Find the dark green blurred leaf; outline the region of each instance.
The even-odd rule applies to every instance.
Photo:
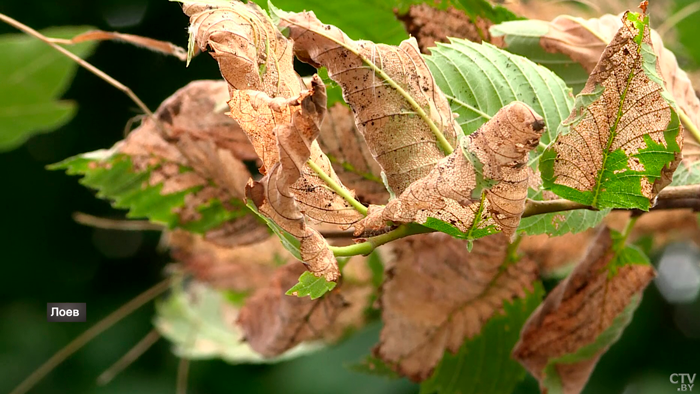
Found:
[[[280,9],[291,12],[312,11],[323,23],[337,26],[351,38],[355,40],[368,40],[378,43],[396,45],[409,37],[401,22],[397,20],[393,12],[393,3],[381,0],[356,0],[336,1],[314,0],[274,0],[274,5]],[[268,10],[268,0],[254,0],[263,9]]]
[[[11,150],[19,146],[34,134],[50,132],[68,122],[76,113],[77,105],[71,101],[58,100],[70,84],[78,68],[77,64],[45,43],[36,38],[21,34],[9,34],[0,36],[0,52],[2,56],[0,63],[0,152]],[[57,38],[70,38],[93,28],[83,26],[52,28],[41,31],[44,35]],[[93,42],[66,47],[72,52],[82,58],[89,56],[97,44]]]
[[[479,335],[464,343],[457,354],[446,353],[431,377],[421,384],[421,394],[439,393],[444,394],[452,393],[469,394],[510,394],[525,375],[525,369],[511,357],[511,352],[519,338],[521,329],[531,313],[538,307],[544,295],[542,284],[536,281],[533,292],[529,292],[525,298],[519,298],[511,302],[504,302],[504,312],[491,318],[484,327]]]

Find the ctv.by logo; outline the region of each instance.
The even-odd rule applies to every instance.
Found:
[[[672,384],[681,385],[677,389],[677,391],[684,392],[691,392],[694,386],[694,382],[696,374],[679,373],[675,373],[670,375],[670,380]]]

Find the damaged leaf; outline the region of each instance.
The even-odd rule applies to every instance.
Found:
[[[544,294],[541,283],[535,282],[534,291],[527,291],[524,298],[517,298],[503,303],[503,311],[493,316],[483,327],[480,334],[465,342],[456,354],[446,353],[430,378],[421,383],[420,394],[438,393],[443,394],[511,394],[517,385],[525,376],[525,370],[509,355],[519,338],[520,330],[529,316],[541,302]]]
[[[246,340],[255,351],[265,357],[273,357],[281,354],[302,342],[320,339],[335,322],[337,317],[348,306],[338,291],[327,293],[324,297],[314,300],[307,298],[292,297],[285,295],[286,291],[294,285],[304,269],[301,265],[294,263],[283,266],[276,270],[268,286],[261,289],[251,296],[242,308],[238,317],[238,323],[242,328]]]
[[[363,137],[356,128],[352,114],[349,108],[341,104],[337,104],[329,109],[321,128],[318,140],[321,148],[326,154],[331,162],[336,173],[346,187],[355,192],[357,199],[361,202],[369,204],[382,204],[389,200],[389,194],[385,188],[381,178],[381,168],[368,149]]]
[[[271,237],[266,228],[262,227],[265,232],[266,238],[252,242],[243,242],[235,248],[221,246],[205,240],[199,235],[180,230],[168,232],[168,242],[171,256],[181,264],[184,270],[198,280],[215,289],[229,291],[241,294],[249,294],[267,284],[271,275],[277,267],[293,260],[291,255],[285,251],[280,242],[275,237]],[[241,232],[240,237],[250,236],[245,232]]]
[[[111,150],[94,152],[73,157],[49,167],[53,169],[66,169],[69,174],[85,175],[80,183],[98,190],[98,197],[112,200],[115,208],[129,209],[128,218],[146,218],[171,228],[179,228],[204,235],[206,239],[227,246],[256,242],[268,237],[265,226],[252,215],[243,202],[245,184],[250,175],[243,161],[256,157],[242,130],[235,122],[215,109],[228,95],[225,83],[210,81],[196,81],[181,89],[163,103],[152,118],[147,119],[123,141],[117,143]]]
[[[577,93],[584,87],[589,73],[593,71],[607,44],[612,41],[618,31],[623,25],[619,16],[607,14],[600,17],[587,20],[566,15],[559,16],[550,22],[534,20],[512,21],[491,27],[491,31],[494,36],[503,36],[507,50],[530,58],[557,73]],[[688,76],[679,66],[674,54],[664,47],[662,38],[652,29],[650,33],[654,51],[657,57],[661,76],[665,82],[666,89],[674,98],[677,104],[696,126],[700,125],[700,102]]]
[[[626,246],[624,238],[618,233],[611,232],[607,227],[602,229],[590,245],[587,254],[570,275],[553,290],[526,323],[520,339],[513,352],[513,356],[538,380],[543,391],[553,394],[577,394],[581,392],[601,355],[617,340],[631,319],[633,313],[640,301],[642,291],[654,277],[654,270],[646,256],[633,246]]]
[[[447,97],[453,112],[459,115],[457,121],[466,135],[471,134],[495,115],[501,108],[514,101],[521,101],[543,116],[548,131],[542,136],[542,143],[547,144],[555,138],[558,125],[569,114],[572,107],[572,99],[567,87],[561,79],[549,70],[538,65],[529,59],[508,53],[489,44],[477,44],[466,40],[452,39],[450,44],[437,44],[436,48],[431,48],[431,55],[426,57],[426,61],[438,84]]]
[[[647,16],[627,12],[623,17],[623,26],[605,50],[582,92],[577,96],[572,113],[561,125],[558,139],[541,155],[540,166],[544,187],[564,198],[598,208],[620,208],[648,210],[659,191],[671,182],[671,176],[679,162],[682,143],[682,130],[673,100],[664,88],[663,80],[659,76],[659,67],[651,43]]]
[[[242,330],[235,323],[240,312],[237,307],[227,302],[224,295],[201,282],[193,281],[184,281],[180,279],[175,281],[168,296],[160,299],[155,304],[156,313],[154,324],[159,333],[174,344],[173,352],[179,357],[195,360],[218,358],[234,364],[245,363],[272,363],[297,357],[315,351],[321,347],[322,343],[301,343],[278,357],[267,358],[257,353],[245,342]]]
[[[421,381],[427,379],[446,351],[456,353],[465,341],[478,335],[488,321],[502,310],[504,302],[526,296],[537,276],[536,264],[528,260],[508,262],[508,243],[506,237],[499,234],[475,241],[472,253],[467,252],[466,241],[453,238],[445,234],[435,233],[407,238],[396,242],[396,259],[387,269],[387,279],[383,285],[380,301],[382,308],[382,319],[385,323],[375,354],[387,363],[391,368],[415,381]]]
[[[458,129],[446,100],[440,91],[419,52],[414,39],[406,40],[396,47],[364,41],[353,41],[335,26],[322,24],[312,12],[288,13],[273,9],[273,13],[279,20],[278,27],[285,32],[294,43],[294,51],[297,58],[318,68],[322,66],[328,69],[329,76],[342,87],[345,100],[353,110],[357,127],[364,137],[371,152],[384,171],[389,189],[398,196],[412,182],[425,176],[445,153],[449,154],[456,143]]]
[[[246,188],[247,197],[252,200],[262,214],[273,220],[279,226],[300,241],[300,255],[302,260],[316,276],[324,276],[327,281],[336,281],[340,274],[335,258],[321,235],[317,231],[306,224],[305,216],[327,223],[349,225],[360,219],[362,215],[353,209],[344,199],[328,189],[324,180],[314,174],[306,162],[310,160],[317,165],[321,163],[323,167],[319,166],[324,173],[330,174],[336,184],[342,185],[334,174],[326,156],[321,153],[315,140],[320,132],[319,128],[326,111],[326,98],[324,85],[316,75],[312,81],[311,89],[302,93],[297,99],[271,99],[263,94],[257,95],[250,102],[250,106],[260,114],[255,117],[259,122],[265,113],[270,114],[270,119],[283,119],[287,122],[277,121],[271,122],[277,124],[271,131],[269,127],[263,127],[259,130],[247,125],[242,125],[250,134],[272,132],[270,138],[276,139],[278,161],[274,162],[270,159],[266,175],[259,181],[250,181]]]
[[[460,238],[475,239],[501,231],[510,238],[514,235],[524,209],[527,196],[529,171],[526,166],[529,152],[537,146],[544,129],[543,120],[526,105],[517,101],[504,107],[478,131],[462,139],[461,148],[441,160],[427,176],[411,184],[402,195],[392,200],[384,207],[372,207],[368,216],[355,225],[357,235],[368,229],[374,230],[383,228],[386,222],[403,223],[415,222]]]
[[[190,33],[194,40],[193,44],[203,51],[211,48],[211,55],[217,60],[223,77],[233,89],[241,90],[248,89],[261,91],[272,97],[280,96],[291,97],[298,95],[302,87],[301,80],[293,69],[291,45],[275,28],[265,13],[253,2],[246,3],[232,1],[227,3],[208,4],[196,2],[187,2],[183,4],[183,10],[190,19]]]

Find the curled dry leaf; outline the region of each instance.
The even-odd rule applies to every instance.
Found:
[[[371,209],[369,215],[355,226],[358,235],[368,229],[378,229],[384,227],[386,221],[401,223],[415,222],[464,238],[475,239],[500,230],[509,237],[513,236],[520,220],[527,196],[529,173],[527,169],[528,153],[537,146],[544,129],[543,119],[523,103],[513,102],[503,108],[490,120],[477,131],[462,139],[462,147],[440,161],[427,176],[413,183],[396,199],[392,200],[383,208]]]
[[[468,16],[462,11],[450,6],[446,9],[438,9],[427,4],[412,4],[405,14],[397,14],[397,18],[403,22],[409,34],[415,38],[422,53],[430,54],[429,48],[434,47],[436,42],[448,42],[448,37],[466,38],[471,41],[479,43],[483,40],[490,42],[490,36],[488,30],[492,23],[488,20],[478,17],[474,20]]]
[[[559,16],[550,22],[532,20],[507,22],[495,28],[504,32],[506,45],[509,41],[524,37],[539,37],[539,44],[546,52],[564,54],[582,66],[586,72],[591,73],[595,67],[608,43],[612,41],[618,31],[623,25],[619,15],[606,14],[599,18],[585,19],[564,15]],[[675,55],[669,50],[664,47],[662,39],[655,31],[651,30],[651,40],[658,62],[661,76],[665,82],[665,87],[674,98],[679,108],[687,114],[693,124],[700,128],[700,101],[697,96],[688,75],[679,67]],[[533,49],[523,49],[529,51]]]
[[[273,275],[269,284],[252,295],[241,309],[238,318],[238,323],[243,330],[245,339],[251,346],[253,350],[266,357],[276,356],[304,341],[309,341],[322,338],[325,331],[331,327],[340,313],[348,306],[338,290],[327,293],[324,297],[314,300],[307,297],[301,298],[288,296],[284,293],[295,284],[304,270],[300,264],[288,264],[277,269]]]
[[[270,278],[278,265],[293,261],[292,257],[275,237],[270,237],[266,230],[266,239],[252,243],[243,242],[244,245],[233,248],[222,247],[205,240],[199,235],[179,230],[168,233],[168,240],[172,257],[183,265],[184,270],[191,274],[201,281],[216,289],[248,294],[267,285]],[[247,237],[249,233],[241,232],[239,237]]]
[[[319,128],[325,114],[326,97],[324,84],[316,75],[312,81],[311,89],[302,93],[297,99],[271,99],[262,93],[251,96],[258,100],[256,105],[251,101],[251,108],[256,107],[261,119],[264,113],[271,114],[270,118],[289,118],[288,122],[281,122],[270,131],[277,140],[278,160],[258,183],[251,180],[246,188],[248,197],[255,203],[261,213],[275,221],[282,228],[300,240],[300,250],[301,258],[315,275],[324,277],[329,281],[335,281],[340,274],[336,260],[322,236],[305,222],[305,216],[324,222],[347,225],[359,220],[362,216],[351,208],[348,203],[332,191],[328,190],[323,180],[309,173],[307,161],[311,158],[324,172],[329,173],[340,183],[334,175],[327,157],[321,153],[315,140],[320,132]],[[259,102],[266,102],[267,108],[262,107]]]
[[[222,76],[230,85],[232,90],[256,90],[264,92],[270,96],[294,97],[299,94],[302,87],[300,80],[293,68],[293,55],[289,43],[278,31],[263,11],[253,2],[244,3],[232,0],[228,5],[191,3],[183,4],[183,10],[190,18],[190,36],[201,50],[211,49],[211,54],[219,64]]]
[[[326,154],[330,160],[336,173],[346,187],[354,191],[360,202],[371,204],[382,204],[389,200],[389,194],[386,190],[381,179],[381,168],[368,149],[363,137],[356,128],[352,114],[349,108],[341,104],[336,104],[328,110],[326,117],[322,125],[318,141],[321,148]]]
[[[475,241],[472,253],[467,252],[466,241],[453,238],[445,234],[435,233],[420,235],[395,242],[395,260],[387,268],[387,278],[381,289],[382,318],[385,323],[375,354],[387,363],[391,368],[415,381],[425,380],[443,356],[445,351],[456,352],[466,340],[480,333],[483,326],[491,317],[502,309],[503,302],[526,296],[526,290],[532,291],[532,283],[537,279],[537,266],[531,261],[508,262],[508,241],[504,235],[498,234]]]
[[[342,87],[344,99],[352,108],[358,129],[364,137],[371,152],[384,171],[389,189],[398,196],[413,182],[425,176],[444,155],[443,151],[450,153],[456,142],[459,128],[454,119],[446,99],[436,84],[413,39],[406,40],[397,47],[364,41],[353,41],[335,26],[322,24],[312,12],[294,13],[285,13],[275,10],[279,28],[288,33],[294,44],[294,52],[299,59],[316,67],[325,66],[328,70],[329,76]]]
[[[607,227],[602,229],[591,243],[586,255],[570,275],[553,290],[528,320],[521,334],[521,339],[512,354],[539,381],[544,392],[568,394],[577,394],[581,392],[599,358],[618,338],[631,319],[633,311],[639,303],[642,291],[654,277],[654,270],[642,253],[619,242],[620,235],[615,233],[615,239]]]
[[[243,215],[246,210],[242,203],[246,181],[251,176],[242,160],[255,159],[255,153],[240,127],[231,119],[215,109],[227,98],[226,84],[218,81],[195,81],[179,90],[161,104],[155,114],[155,119],[147,119],[122,142],[116,145],[116,152],[129,156],[136,171],[142,171],[157,166],[150,174],[149,185],[162,184],[161,195],[168,195],[198,187],[196,191],[185,195],[185,205],[178,210],[181,224],[201,220],[203,208],[218,200],[233,216],[216,228],[207,230],[205,236],[208,240],[230,246],[261,241],[269,236],[265,227],[251,215]],[[247,233],[245,237],[238,236],[243,232]]]
[[[635,208],[648,210],[660,190],[671,182],[671,177],[681,158],[682,130],[673,100],[665,90],[651,42],[647,16],[627,12],[623,17],[623,26],[605,50],[582,91],[577,97],[570,117],[561,124],[559,138],[541,155],[540,164],[544,187],[567,199],[600,208]]]

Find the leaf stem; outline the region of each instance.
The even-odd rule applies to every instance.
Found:
[[[368,208],[363,205],[353,197],[351,193],[345,188],[339,184],[324,172],[316,163],[311,160],[308,160],[307,163],[312,170],[337,194],[343,198],[357,211],[366,217],[368,210]]]
[[[688,132],[694,137],[697,142],[700,142],[700,131],[693,123],[684,111],[679,108],[678,111],[681,121],[685,127]]]
[[[91,64],[82,59],[64,48],[55,43],[57,39],[47,37],[35,30],[10,17],[0,13],[0,20],[31,36],[35,37],[49,45],[59,52],[94,74],[119,90],[123,92],[148,116],[153,116],[153,114],[143,102],[134,94],[132,90]]]
[[[330,246],[330,249],[336,257],[362,255],[368,255],[378,247],[389,242],[412,235],[434,232],[435,230],[425,227],[415,223],[407,223],[399,226],[395,229],[387,233],[374,237],[369,238],[364,242],[358,243],[354,245],[339,247]]]
[[[641,216],[637,215],[632,215],[628,221],[622,233],[622,238],[620,244],[621,245],[625,245],[628,237],[629,237],[636,222],[639,218]]]

